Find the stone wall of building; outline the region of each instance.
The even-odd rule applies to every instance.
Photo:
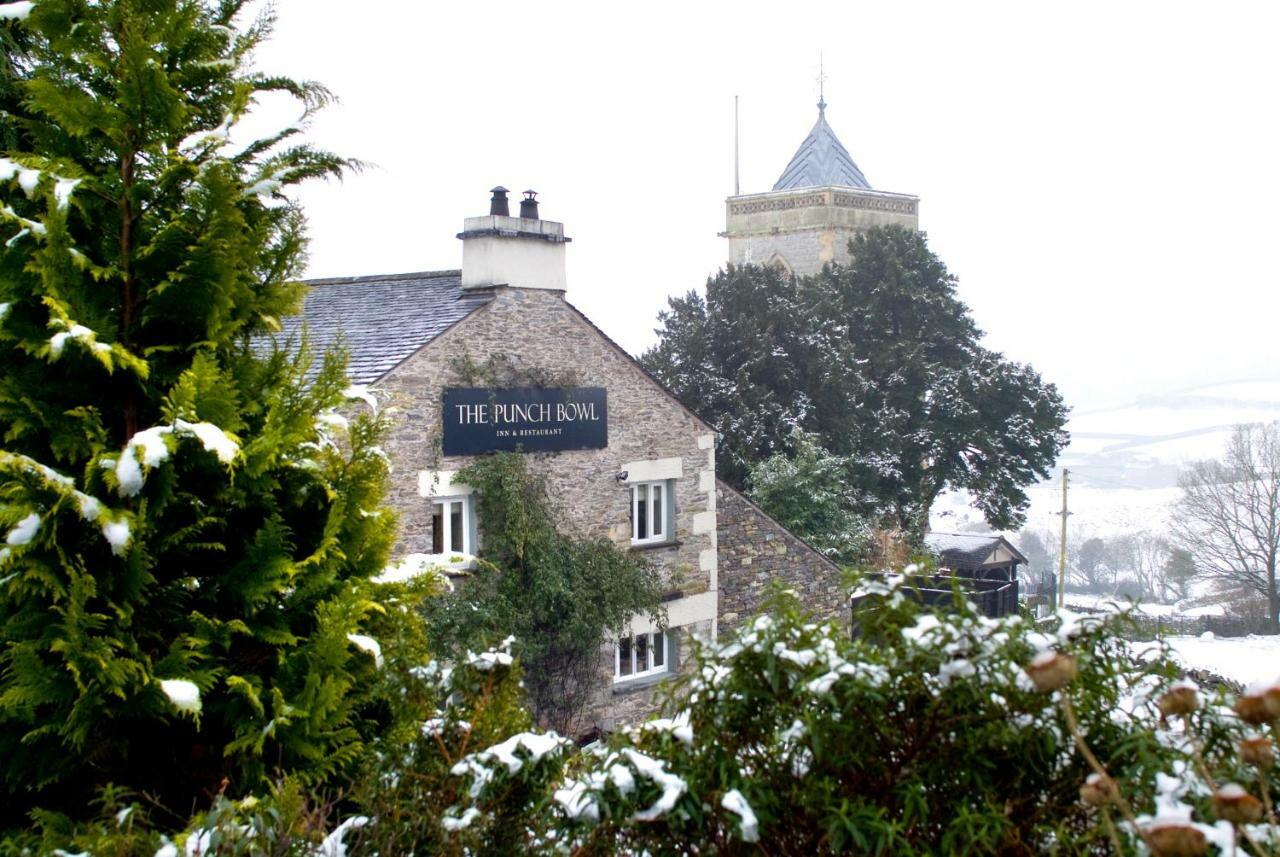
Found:
[[[740,237],[730,237],[730,262],[735,265],[753,264],[758,265],[781,263],[793,275],[806,275],[818,272],[826,262],[834,261],[846,265],[849,261],[848,244],[857,232],[847,229],[824,228],[790,231]]]
[[[612,685],[612,646],[602,648],[602,660],[607,660],[609,665],[601,670],[602,686],[609,687],[608,693],[603,694],[595,713],[595,725],[603,731],[610,732],[626,726],[640,723],[654,715],[659,709],[666,696],[667,684],[677,676],[691,674],[696,666],[693,657],[694,646],[711,640],[714,621],[700,621],[675,630],[673,661],[678,668],[669,674]]]
[[[674,487],[674,541],[643,549],[644,555],[661,569],[668,592],[668,612],[685,622],[682,632],[713,636],[716,612],[716,501],[713,433],[564,300],[562,291],[498,287],[491,301],[446,331],[373,385],[393,421],[385,447],[395,466],[389,500],[400,515],[398,553],[431,553],[431,498],[459,492],[452,475],[474,459],[441,455],[443,388],[507,386],[605,387],[608,398],[608,446],[602,449],[530,454],[529,469],[545,478],[553,504],[567,530],[579,535],[608,538],[623,549],[640,550],[631,546],[630,486],[618,476],[627,471],[631,482],[649,478],[671,479]],[[611,650],[602,650],[599,720],[628,722],[650,712],[649,695],[636,689],[613,695]],[[476,371],[495,371],[503,376],[498,383],[474,377]],[[634,632],[648,624],[639,619]],[[483,543],[483,521],[477,522]],[[681,646],[681,661],[689,647]]]
[[[718,521],[720,613],[719,629],[722,636],[757,613],[771,594],[775,582],[792,591],[805,606],[819,616],[837,618],[843,625],[849,622],[849,594],[841,584],[841,569],[798,538],[735,490],[718,480]]]
[[[734,264],[767,264],[779,259],[796,275],[817,273],[825,262],[849,263],[848,245],[853,236],[873,226],[897,224],[910,229],[918,229],[918,199],[914,196],[848,188],[816,187],[730,197],[726,203],[726,236],[729,240],[729,261]]]

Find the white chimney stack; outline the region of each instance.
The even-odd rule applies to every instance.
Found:
[[[557,290],[564,291],[567,287],[565,269],[565,246],[571,239],[565,237],[563,223],[539,219],[535,191],[525,191],[525,199],[521,201],[521,217],[510,217],[505,187],[493,188],[489,215],[464,219],[464,231],[456,236],[463,241],[462,289],[501,286]]]

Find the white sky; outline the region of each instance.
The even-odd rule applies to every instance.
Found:
[[[1152,3],[684,2],[612,3],[277,0],[277,34],[258,54],[261,67],[323,81],[343,99],[314,122],[311,139],[375,166],[341,184],[314,185],[300,194],[312,223],[311,277],[457,268],[462,217],[486,213],[490,186],[539,190],[543,217],[564,221],[569,235],[569,298],[623,346],[636,353],[653,343],[657,313],[671,296],[701,286],[726,258],[724,199],[733,189],[732,97],[741,96],[742,192],[768,191],[815,119],[818,52],[825,56],[828,119],[874,187],[921,196],[921,226],[952,271],[990,346],[1036,367],[1076,405],[1089,406],[1211,381],[1280,377],[1275,330],[1280,311],[1276,257],[1280,187],[1278,102],[1280,3]]]

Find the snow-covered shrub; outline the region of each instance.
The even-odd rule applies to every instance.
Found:
[[[0,847],[0,853],[142,857],[348,857],[353,833],[369,823],[367,816],[348,815],[341,819],[336,801],[319,796],[295,778],[286,778],[263,790],[262,795],[233,799],[219,793],[206,808],[183,822],[183,817],[158,807],[146,796],[111,787],[103,789],[95,803],[99,817],[87,823],[71,824],[65,816],[36,812],[33,827],[24,836],[7,839]]]
[[[869,584],[881,604],[862,614],[861,635],[852,639],[835,624],[809,622],[785,599],[722,646],[698,653],[699,669],[676,688],[671,704],[676,716],[620,734],[608,747],[584,753],[555,792],[555,842],[576,853],[747,853],[760,846],[767,853],[1032,853],[1105,849],[1118,835],[1127,854],[1136,848],[1133,831],[1115,833],[1114,813],[1082,801],[1080,788],[1096,770],[1077,747],[1077,735],[1136,812],[1159,817],[1170,790],[1161,777],[1193,773],[1196,751],[1160,720],[1176,670],[1165,657],[1135,664],[1114,629],[1123,617],[1094,622],[1067,614],[1040,628],[1021,618],[991,620],[976,614],[960,598],[949,614],[927,613],[901,594],[898,585]],[[1225,781],[1245,781],[1236,746],[1244,727],[1220,707],[1200,706],[1188,721],[1209,766]],[[1185,798],[1203,818],[1213,819],[1209,789],[1196,791],[1193,776]]]
[[[103,823],[75,837],[56,838],[62,818],[51,819],[43,843],[71,843],[70,853],[167,855],[206,853],[217,837],[218,854],[563,854],[567,855],[1056,853],[1187,854],[1277,854],[1274,805],[1280,793],[1276,752],[1280,683],[1260,685],[1234,699],[1211,697],[1183,680],[1162,653],[1135,661],[1116,630],[1124,615],[1096,619],[1063,613],[1042,626],[1020,618],[990,620],[974,614],[962,598],[945,614],[928,613],[902,591],[902,578],[862,587],[879,605],[863,612],[857,638],[835,624],[810,621],[785,597],[727,641],[696,651],[698,669],[674,688],[669,713],[579,750],[552,733],[532,731],[510,647],[469,654],[450,668],[422,657],[427,637],[412,583],[384,589],[385,624],[369,629],[384,643],[383,690],[399,702],[370,765],[336,803],[315,792],[273,792],[256,801],[221,799],[172,839],[171,852],[150,828],[154,808],[116,796],[103,802]]]
[[[464,848],[480,849],[480,853],[519,853],[541,805],[546,806],[571,744],[552,733],[532,732],[518,665],[511,654],[512,638],[488,651],[470,652],[451,666],[425,658],[412,667],[398,657],[406,648],[391,647],[387,672],[399,685],[404,710],[413,716],[400,718],[375,746],[376,758],[353,786],[351,802],[374,821],[351,837],[359,853],[398,854],[461,853]]]

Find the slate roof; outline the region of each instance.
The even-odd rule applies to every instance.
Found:
[[[300,333],[304,321],[310,347],[317,353],[340,341],[349,352],[349,373],[352,383],[365,384],[374,382],[433,339],[491,299],[490,290],[462,290],[460,270],[310,280],[302,315],[282,319],[282,338]]]
[[[924,541],[926,547],[935,552],[946,562],[965,568],[981,567],[998,547],[1005,546],[1019,562],[1024,564],[1028,561],[1014,546],[1001,536],[993,534],[955,533],[930,532],[926,535]]]
[[[837,137],[825,118],[825,102],[819,102],[819,115],[816,124],[802,143],[781,176],[773,187],[774,191],[813,187],[838,186],[862,189],[871,189],[870,184]]]
[[[348,372],[352,384],[372,384],[475,310],[492,300],[492,289],[462,289],[460,270],[306,280],[310,290],[305,299],[302,314],[282,319],[282,332],[275,335],[279,342],[299,335],[305,322],[309,345],[315,354],[321,354],[328,346],[341,342],[349,352]],[[675,396],[634,357],[614,341],[572,304],[567,305],[608,344],[652,381],[658,388],[711,433],[714,429]],[[254,347],[270,348],[265,339]]]

